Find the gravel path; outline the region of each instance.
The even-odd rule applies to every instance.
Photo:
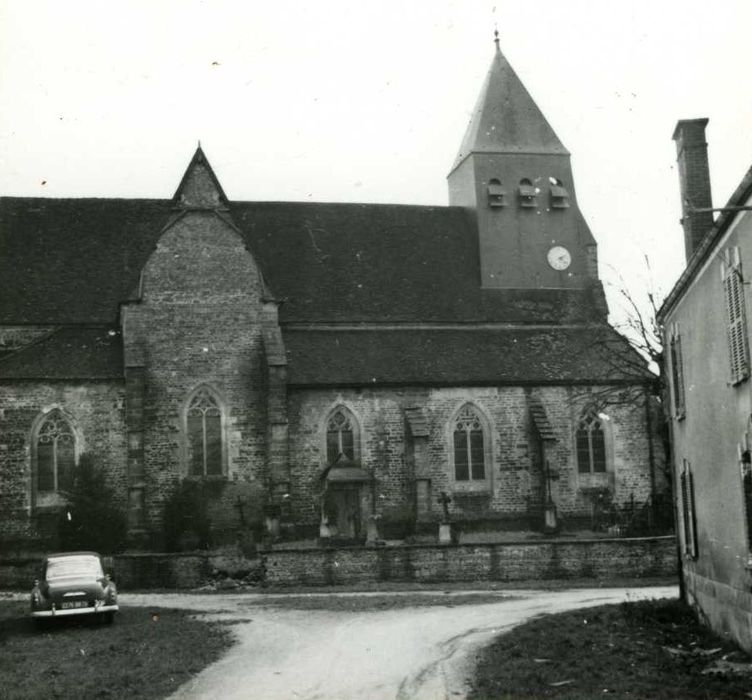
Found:
[[[446,592],[447,605],[407,607],[397,599],[401,596],[437,595],[436,591],[381,593],[334,593],[296,594],[296,609],[285,609],[286,595],[252,594],[209,595],[181,594],[121,594],[121,604],[191,609],[213,619],[231,622],[238,641],[223,658],[200,673],[173,696],[176,700],[220,698],[227,700],[427,700],[464,698],[475,650],[498,634],[536,616],[590,606],[649,598],[677,597],[676,586],[641,588],[610,588],[555,591],[477,591],[483,602],[467,602],[468,591]],[[344,610],[349,596],[371,596],[380,603],[378,610],[351,612]],[[300,609],[300,598],[317,598],[315,610]],[[384,609],[384,598],[392,599],[398,607]],[[320,609],[322,596],[331,602],[331,609]],[[465,598],[462,605],[451,605],[453,595]]]

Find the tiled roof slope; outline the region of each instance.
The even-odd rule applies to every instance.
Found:
[[[627,381],[637,383],[653,377],[645,370],[644,374],[628,376],[618,368],[624,366],[624,356],[633,353],[624,339],[608,326],[573,328],[408,329],[400,330],[283,330],[289,360],[289,384],[300,386],[313,385],[420,384],[561,384],[577,382],[590,383]]]
[[[170,201],[91,199],[1,198],[0,203],[0,323],[64,324],[69,323],[113,323],[117,319],[118,303],[126,299],[137,284],[140,271],[170,213]]]
[[[568,155],[567,151],[497,45],[494,57],[454,164],[453,170],[472,152],[495,153],[538,153]]]
[[[335,329],[325,330],[288,329],[283,332],[289,363],[289,384],[300,386],[332,385],[435,384],[507,384],[641,382],[653,377],[647,372],[627,375],[621,370],[634,353],[621,336],[608,326],[527,328],[514,327],[464,329],[446,328],[370,330]],[[63,327],[18,351],[0,357],[0,382],[4,379],[123,379],[123,366],[120,336],[108,327]]]
[[[17,351],[3,355],[0,359],[0,382],[4,379],[33,379],[48,380],[71,379],[123,379],[122,347],[119,334],[108,327],[89,327],[73,326],[61,328]]]
[[[272,293],[284,302],[280,310],[280,322],[463,322],[564,323],[603,320],[600,290],[480,290],[477,234],[472,213],[457,207],[427,207],[398,205],[241,202],[230,204],[232,216],[258,262]],[[104,324],[116,322],[118,305],[137,288],[139,274],[171,213],[170,200],[0,198],[0,324]]]

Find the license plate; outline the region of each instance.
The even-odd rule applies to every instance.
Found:
[[[63,602],[61,605],[61,609],[67,609],[82,608],[86,607],[87,603],[84,599],[83,601],[75,601]]]

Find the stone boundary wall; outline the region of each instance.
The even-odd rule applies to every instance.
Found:
[[[366,549],[281,550],[265,553],[265,582],[276,586],[357,584],[376,581],[385,582],[418,582],[423,583],[493,581],[501,582],[580,579],[615,581],[628,578],[669,577],[677,574],[675,537],[671,536],[653,538],[582,540],[484,544],[436,545],[420,545]]]
[[[260,554],[260,560],[235,560],[232,568],[258,571],[261,585],[281,587],[343,585],[383,582],[429,583],[494,581],[505,582],[580,579],[614,582],[625,579],[675,576],[677,572],[676,544],[673,536],[660,537],[584,540],[553,540],[537,542],[445,545],[410,545],[373,548],[349,548],[272,550]],[[225,557],[200,552],[172,554],[124,554],[113,557],[113,573],[120,590],[151,588],[194,588],[206,582]],[[0,561],[0,589],[26,589],[36,575],[40,558],[19,558]]]

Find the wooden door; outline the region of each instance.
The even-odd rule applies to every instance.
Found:
[[[339,537],[347,539],[357,539],[360,534],[360,490],[359,486],[340,486],[335,491],[336,523]]]

